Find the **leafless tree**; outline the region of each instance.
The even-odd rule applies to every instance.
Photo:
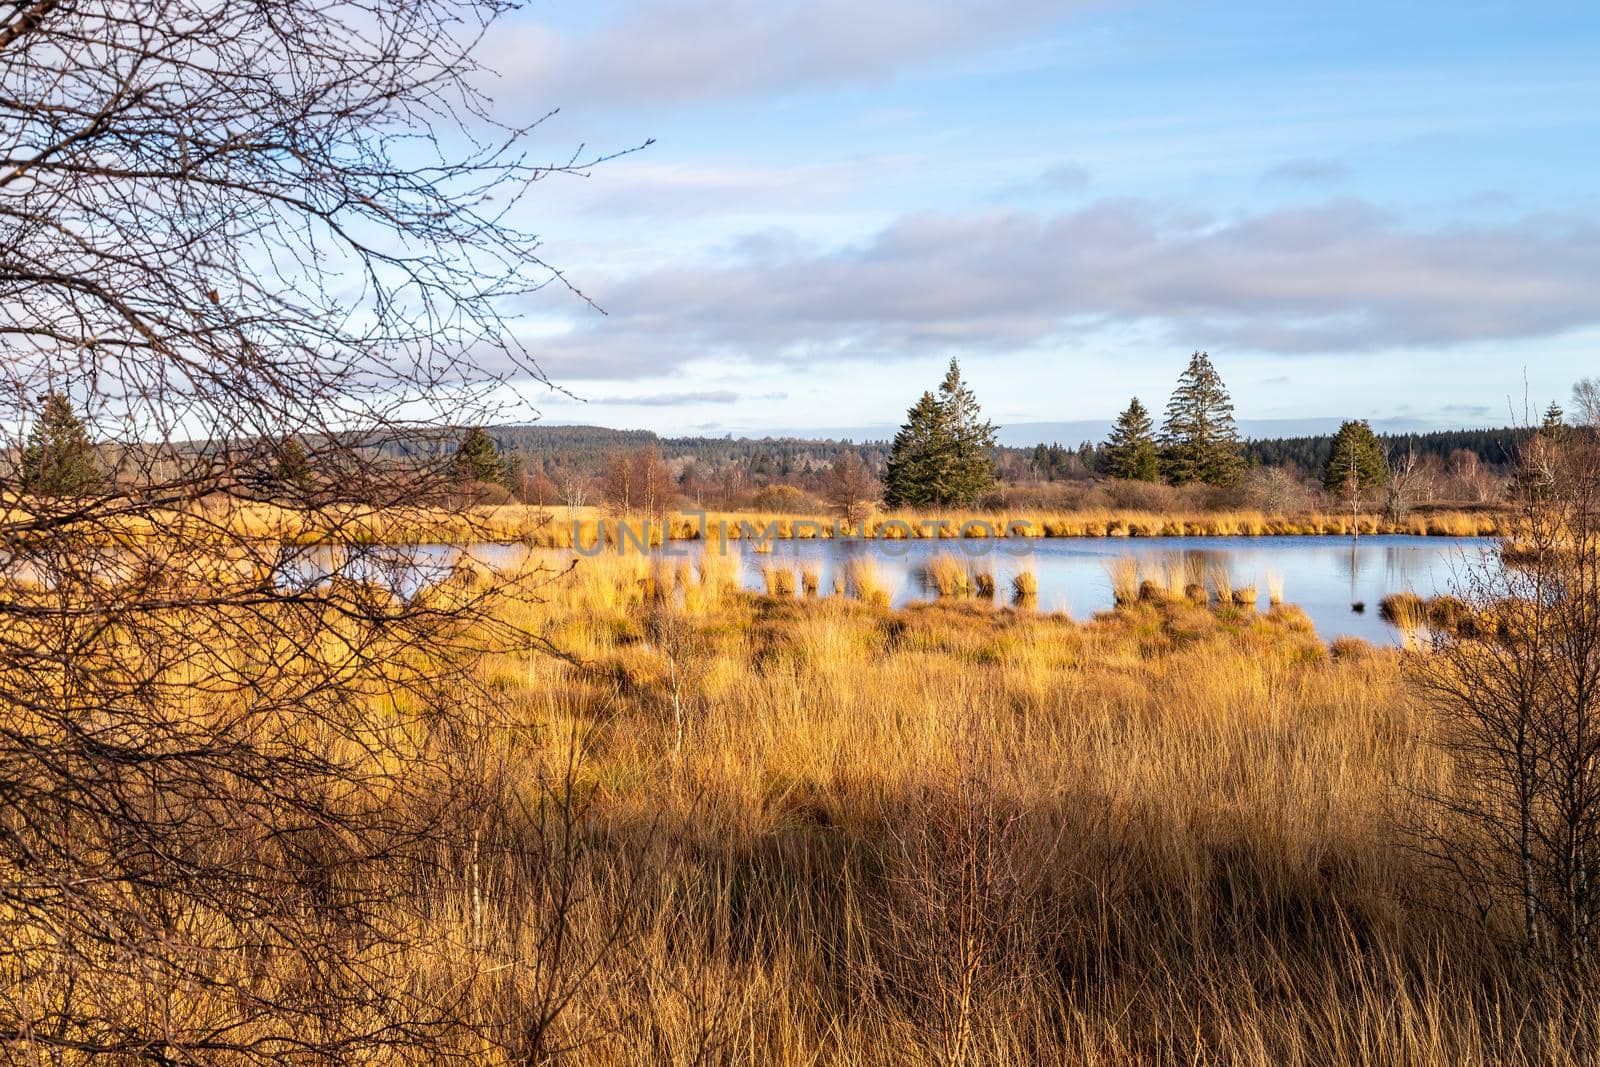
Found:
[[[1486,919],[1513,914],[1520,941],[1535,957],[1577,974],[1591,967],[1600,912],[1600,586],[1600,445],[1591,431],[1553,442],[1537,435],[1524,450],[1514,486],[1519,508],[1514,531],[1503,546],[1504,565],[1489,559],[1468,568],[1459,591],[1471,611],[1413,662],[1437,715],[1439,748],[1449,759],[1450,774],[1443,788],[1428,795],[1436,819],[1425,837],[1434,856],[1462,877],[1458,884]]]
[[[881,495],[881,489],[867,465],[856,451],[845,451],[834,461],[825,481],[825,492],[829,503],[838,508],[849,522],[858,522],[870,515],[872,504]]]
[[[1303,478],[1293,468],[1277,467],[1258,467],[1250,470],[1245,476],[1244,489],[1245,498],[1255,506],[1275,513],[1290,513],[1303,509],[1307,500],[1307,493]]]
[[[670,473],[661,458],[659,449],[653,444],[631,452],[617,451],[609,454],[602,477],[602,495],[608,510],[621,517],[629,517],[636,511],[642,511],[647,519],[664,516],[670,506],[672,498]]]
[[[1590,377],[1581,380],[1574,385],[1572,397],[1575,418],[1579,426],[1600,427],[1600,378]]]
[[[957,742],[957,763],[945,773],[923,785],[905,810],[884,813],[890,824],[882,921],[885,937],[875,970],[884,990],[912,1001],[911,1014],[919,1023],[919,1061],[956,1067],[986,1060],[981,1046],[983,1031],[1005,1017],[1006,1005],[1017,998],[1035,964],[1029,950],[1033,939],[1030,876],[1018,861],[1023,841],[1021,816],[1003,803],[997,755],[965,728]]]
[[[570,508],[582,508],[585,504],[589,489],[589,479],[580,472],[568,469],[562,472],[560,483],[560,494],[563,504]]]
[[[400,889],[453,825],[462,797],[416,724],[456,702],[469,653],[486,639],[476,593],[457,585],[416,593],[428,566],[416,553],[371,547],[370,514],[400,523],[450,499],[447,407],[453,423],[488,420],[487,399],[505,379],[536,374],[503,320],[509,304],[562,279],[506,214],[533,180],[593,162],[572,158],[541,168],[521,156],[526,131],[494,122],[471,49],[509,4],[496,0],[11,0],[0,5],[0,430],[14,455],[46,395],[64,395],[82,415],[112,475],[101,488],[72,495],[24,495],[13,471],[0,475],[0,795],[0,1044],[20,1059],[105,1058],[166,1063],[360,1059],[389,1047],[423,1059],[454,1016],[448,997],[426,997],[389,950],[407,906]],[[296,475],[285,477],[280,442],[297,441]]]
[[[1426,468],[1420,461],[1414,448],[1408,446],[1404,452],[1395,451],[1388,459],[1389,477],[1384,487],[1385,495],[1385,512],[1391,522],[1400,523],[1405,521],[1411,509],[1424,494],[1430,492],[1430,479]]]

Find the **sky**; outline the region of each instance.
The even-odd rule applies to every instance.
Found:
[[[542,235],[545,255],[604,312],[552,287],[528,299],[516,330],[557,391],[533,384],[519,392],[526,417],[682,434],[885,433],[955,357],[989,415],[1015,440],[1036,425],[1109,421],[1135,395],[1159,412],[1192,351],[1209,351],[1245,425],[1291,427],[1339,417],[1429,427],[1504,425],[1567,395],[1574,380],[1600,371],[1600,4],[1588,3],[1220,3],[1063,0],[595,0],[534,3],[495,29],[485,47],[499,116],[520,122],[557,108],[530,147],[552,158],[652,144],[575,176],[541,181],[517,207],[517,221]]]

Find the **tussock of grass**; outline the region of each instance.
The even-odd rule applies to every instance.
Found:
[[[1137,561],[1131,557],[1121,557],[1112,561],[1108,566],[1113,592],[1114,602],[1119,605],[1131,604],[1140,597],[1140,579]]]
[[[973,575],[974,589],[977,596],[984,598],[992,599],[996,593],[996,579],[992,571],[986,570],[980,570]]]
[[[1218,602],[1223,605],[1232,602],[1234,593],[1231,576],[1225,567],[1217,567],[1210,570],[1209,577]]]
[[[968,570],[962,560],[950,553],[942,553],[929,559],[922,568],[922,577],[925,585],[934,590],[942,597],[949,597],[965,595],[970,592],[971,586]]]
[[[770,566],[763,569],[763,577],[768,595],[779,597],[793,597],[796,592],[796,574],[794,570],[786,566]]]
[[[846,591],[852,597],[872,606],[887,607],[891,600],[891,588],[882,571],[872,559],[864,556],[845,561],[841,570]]]
[[[1383,597],[1379,605],[1380,618],[1404,629],[1416,629],[1426,624],[1428,620],[1427,606],[1423,598],[1412,592],[1402,591]]]
[[[1024,608],[1032,608],[1037,604],[1038,584],[1036,575],[1031,571],[1020,571],[1012,578],[1012,594],[1013,602],[1016,606]]]

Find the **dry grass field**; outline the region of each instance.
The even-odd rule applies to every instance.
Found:
[[[1128,596],[1114,613],[1084,621],[1008,606],[965,592],[982,584],[950,573],[951,596],[895,612],[869,566],[847,573],[833,594],[803,572],[768,573],[768,596],[737,590],[732,557],[712,551],[687,560],[532,551],[521,573],[497,574],[470,563],[418,596],[425,606],[477,602],[481,629],[432,648],[423,629],[368,636],[362,647],[318,649],[342,673],[314,727],[296,727],[290,703],[270,721],[230,717],[224,685],[261,655],[288,655],[275,637],[196,625],[170,682],[197,730],[272,730],[308,751],[336,752],[347,777],[317,808],[417,816],[430,835],[339,875],[322,891],[359,897],[363,936],[329,935],[327,959],[300,959],[227,906],[172,912],[171,943],[206,947],[194,964],[130,970],[97,956],[92,981],[37,928],[37,945],[0,966],[4,1002],[19,1014],[3,1046],[21,1062],[76,1062],[70,1044],[35,1044],[25,1020],[92,993],[98,1017],[183,1033],[191,1049],[213,1033],[249,1047],[256,1003],[295,1003],[311,968],[338,967],[353,995],[348,1011],[318,1007],[323,1043],[394,1033],[363,1061],[627,1064],[1536,1064],[1589,1062],[1598,1005],[1541,979],[1515,952],[1515,916],[1471,911],[1449,871],[1414,848],[1414,831],[1442,817],[1419,802],[1451,774],[1400,651],[1321,641],[1293,606],[1249,607],[1176,589]],[[402,660],[463,654],[493,647],[464,677],[389,686]],[[256,863],[229,833],[205,832],[184,846],[248,873]],[[295,1061],[294,1044],[262,1036],[260,1060]],[[382,611],[382,591],[351,587],[351,610]]]
[[[1399,523],[1379,515],[1324,512],[1273,514],[1256,511],[1227,511],[1166,514],[1138,511],[1090,510],[1062,513],[1023,511],[1003,514],[959,511],[879,513],[860,523],[847,523],[834,514],[800,515],[751,512],[672,512],[657,519],[627,516],[627,545],[661,542],[664,528],[674,540],[777,538],[818,539],[841,535],[887,539],[1011,536],[1018,537],[1280,536],[1303,535],[1397,534],[1419,536],[1495,536],[1506,531],[1506,516],[1492,511],[1418,511]],[[234,533],[301,544],[326,540],[413,543],[519,542],[545,548],[586,548],[618,544],[618,519],[595,507],[508,505],[467,508],[369,511],[326,509],[311,523],[297,513],[265,505],[241,505],[218,511],[211,519]]]
[[[435,992],[461,996],[463,1018],[494,1021],[478,1054],[491,1063],[527,1036],[517,1029],[562,990],[545,1039],[585,1063],[908,1064],[1371,1064],[1584,1062],[1593,1046],[1595,1005],[1546,991],[1498,941],[1507,916],[1463,914],[1449,878],[1410,847],[1408,828],[1424,818],[1415,800],[1449,770],[1427,746],[1428,716],[1405,683],[1401,653],[1346,642],[1329,651],[1297,611],[1141,601],[1087,623],[956,598],[893,613],[873,598],[870,577],[852,579],[853,596],[808,597],[768,580],[780,597],[736,593],[724,556],[663,570],[636,556],[591,558],[534,600],[507,600],[501,609],[565,654],[495,655],[482,668],[499,722],[494,753],[463,761],[527,794],[529,811],[578,805],[577,848],[558,849],[571,909],[553,928],[551,871],[530,872],[529,825],[485,828],[484,851],[452,877],[419,886],[429,927],[397,966]]]

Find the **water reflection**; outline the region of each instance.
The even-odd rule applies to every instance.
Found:
[[[1270,590],[1282,588],[1283,599],[1304,609],[1324,639],[1353,636],[1379,643],[1399,643],[1400,633],[1381,619],[1376,606],[1390,593],[1408,590],[1427,597],[1457,588],[1464,569],[1493,550],[1493,541],[1370,535],[1357,540],[1317,537],[1229,538],[1071,538],[1002,542],[975,539],[934,541],[792,540],[771,542],[771,552],[755,552],[749,543],[732,542],[727,550],[738,557],[742,585],[751,590],[765,589],[764,570],[775,567],[815,570],[822,591],[832,590],[851,560],[871,559],[896,606],[935,595],[924,573],[933,556],[955,555],[973,575],[988,574],[1003,600],[1019,573],[1036,575],[1038,610],[1066,612],[1081,619],[1113,606],[1112,568],[1119,559],[1131,559],[1143,574],[1163,574],[1180,592],[1185,583],[1214,585],[1219,577],[1234,590],[1254,589],[1257,605],[1266,608]],[[406,598],[431,582],[442,580],[465,554],[490,567],[504,567],[524,559],[529,551],[518,546],[478,545],[464,549],[440,545],[287,548],[281,571],[295,581],[315,583],[334,573],[384,584]],[[689,559],[705,550],[699,542],[671,542],[654,553]]]

